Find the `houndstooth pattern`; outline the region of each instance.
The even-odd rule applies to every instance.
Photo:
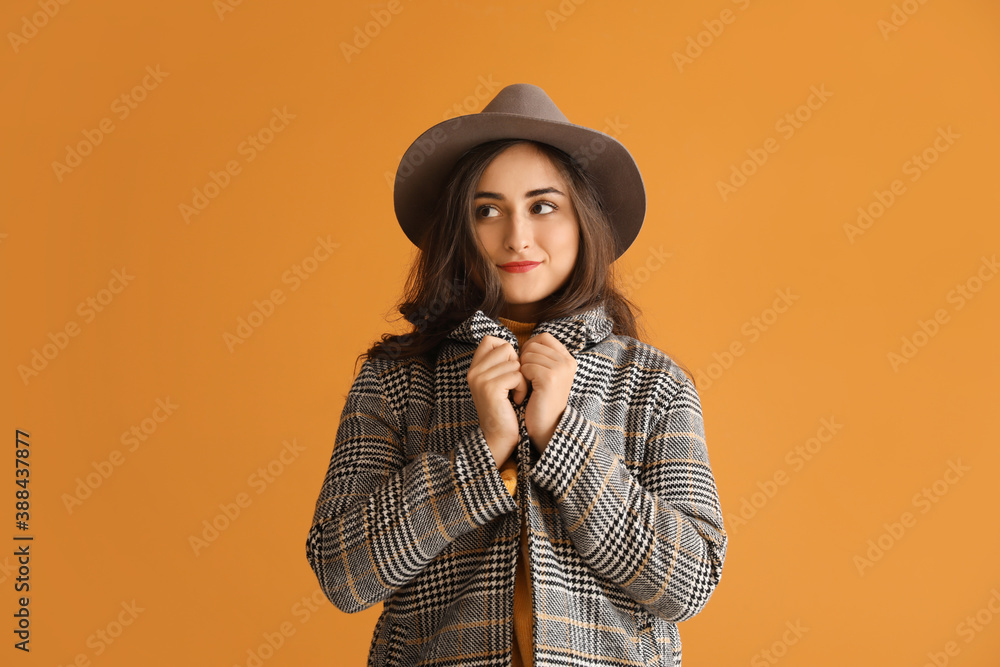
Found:
[[[420,360],[366,359],[348,394],[306,542],[306,556],[324,592],[339,609],[352,613],[385,602],[370,645],[370,667],[426,665],[507,666],[511,664],[513,596],[521,512],[527,510],[536,667],[580,665],[680,667],[682,651],[677,625],[703,609],[721,578],[727,542],[717,490],[708,459],[700,401],[692,382],[665,353],[640,341],[611,333],[613,324],[602,305],[584,313],[539,323],[531,335],[548,331],[575,356],[577,367],[566,408],[542,456],[535,452],[524,425],[524,405],[514,406],[520,422],[517,499],[507,492],[485,440],[467,382],[470,361],[483,335],[496,336],[519,348],[515,334],[479,310],[465,320],[440,347],[433,367]]]

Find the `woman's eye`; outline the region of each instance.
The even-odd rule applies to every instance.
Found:
[[[491,212],[498,213],[494,207],[490,205],[482,205],[477,210],[477,217],[496,217],[489,215],[490,210]]]
[[[545,206],[549,207],[553,212],[556,208],[553,204],[546,202],[537,202],[532,208],[540,206]],[[539,213],[547,213],[552,211],[539,211]]]

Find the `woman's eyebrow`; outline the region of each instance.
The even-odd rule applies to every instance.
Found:
[[[561,191],[554,187],[546,187],[529,191],[525,194],[525,198],[529,198],[543,194],[554,193],[562,196],[566,196]],[[489,198],[499,200],[505,200],[504,194],[486,191],[480,191],[475,194],[475,199],[484,198]]]

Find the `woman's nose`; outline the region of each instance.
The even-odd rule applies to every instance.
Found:
[[[521,214],[515,213],[510,216],[508,225],[506,229],[505,238],[507,246],[515,250],[519,250],[530,245],[531,235],[530,222]]]

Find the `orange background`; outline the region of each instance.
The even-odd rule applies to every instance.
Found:
[[[17,428],[31,433],[31,653],[13,650],[15,557],[0,557],[2,664],[158,664],[249,665],[263,644],[266,665],[363,665],[379,608],[346,616],[326,602],[306,561],[304,542],[358,354],[385,330],[401,331],[390,312],[414,252],[394,221],[390,178],[410,141],[445,116],[478,112],[504,84],[529,81],[545,89],[571,121],[610,132],[631,150],[642,171],[649,199],[645,227],[620,264],[643,311],[651,341],[696,373],[730,544],[722,582],[703,613],[680,625],[685,665],[883,665],[996,665],[1000,651],[1000,546],[996,518],[999,280],[984,259],[996,258],[1000,133],[1000,7],[988,0],[880,2],[559,2],[239,3],[124,3],[9,0],[3,4],[0,260],[6,386],[1,419],[10,444]],[[3,456],[0,540],[14,550],[14,447]],[[220,504],[241,513],[196,552],[190,541],[221,513]],[[226,341],[257,308],[270,312],[236,345]],[[183,216],[214,175],[222,186],[197,214]],[[892,203],[849,239],[860,206],[879,213],[879,200]],[[725,198],[718,188],[736,169],[750,175]],[[99,485],[68,508],[66,500],[87,477]],[[68,145],[88,153],[66,172]],[[779,291],[793,295],[792,305],[772,311]],[[356,40],[364,46],[346,58],[342,44]],[[242,142],[261,134],[260,151]],[[779,121],[798,112],[798,128]]]

